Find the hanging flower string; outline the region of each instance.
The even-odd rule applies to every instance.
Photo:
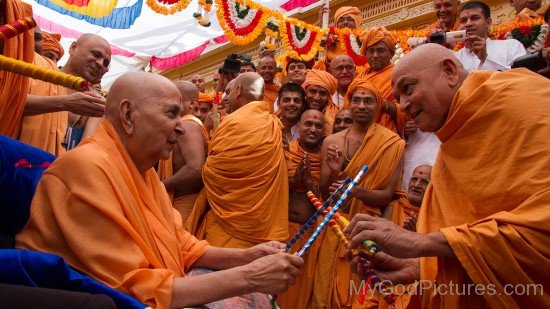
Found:
[[[268,22],[265,29],[265,35],[264,44],[265,48],[269,49],[270,50],[275,50],[278,37],[279,37],[279,28],[277,19],[273,17],[271,17]]]
[[[208,27],[211,25],[210,18],[210,12],[212,8],[213,0],[199,0],[199,4],[197,12],[194,13],[193,16],[201,26]]]
[[[164,15],[172,15],[185,9],[189,4],[191,0],[147,0],[146,2],[149,7],[155,12]]]
[[[265,13],[267,9],[259,5],[252,1],[249,1],[245,4],[235,0],[215,0],[217,8],[217,16],[220,24],[227,38],[236,45],[248,45],[258,37],[267,23],[268,14]]]
[[[340,42],[341,49],[352,58],[357,66],[363,66],[367,64],[367,60],[365,56],[361,54],[361,43],[359,38],[362,31],[357,29],[343,28],[338,37]]]
[[[296,19],[288,18],[280,23],[280,33],[284,47],[288,50],[290,56],[297,59],[308,61],[314,58],[321,49],[321,41],[324,35],[322,29],[308,24]]]

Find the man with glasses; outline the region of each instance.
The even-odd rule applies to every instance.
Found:
[[[355,65],[353,59],[349,55],[345,54],[341,54],[333,58],[330,65],[331,70],[331,74],[338,80],[338,85],[337,90],[333,95],[332,99],[335,104],[340,107],[344,105],[344,98],[348,90],[348,88],[355,76]]]
[[[374,121],[379,124],[397,133],[401,136],[403,135],[406,118],[404,114],[400,112],[392,93],[391,77],[394,65],[391,61],[395,52],[395,41],[392,35],[383,27],[375,27],[368,30],[362,39],[361,53],[365,55],[370,68],[360,74],[360,77],[375,85],[384,100],[381,107],[383,113],[378,115]],[[349,106],[349,102],[345,102],[344,107]]]

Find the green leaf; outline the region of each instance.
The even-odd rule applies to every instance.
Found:
[[[235,6],[237,12],[237,16],[241,19],[243,19],[248,15],[250,8],[251,7],[246,7],[245,9],[241,10],[240,8],[240,4],[237,2]]]

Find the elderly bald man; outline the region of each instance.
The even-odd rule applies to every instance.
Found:
[[[403,109],[414,121],[420,130],[435,133],[442,143],[420,211],[417,229],[418,233],[407,231],[389,221],[358,214],[345,230],[353,238],[348,249],[357,248],[365,238],[377,242],[383,252],[376,255],[376,267],[382,277],[397,283],[407,283],[420,279],[446,287],[448,291],[457,287],[461,292],[473,284],[477,293],[438,293],[443,290],[423,285],[422,297],[425,307],[457,307],[467,303],[472,307],[539,307],[548,305],[549,296],[540,291],[550,277],[549,269],[538,265],[548,265],[548,247],[550,231],[548,205],[550,201],[550,158],[547,150],[550,146],[547,99],[550,95],[550,81],[525,69],[514,69],[506,72],[476,71],[469,74],[451,52],[442,46],[427,44],[417,48],[400,60],[393,73],[394,94],[399,100]],[[528,297],[510,293],[510,289],[529,286],[538,286],[537,292]],[[530,102],[519,109],[516,102]],[[501,133],[506,126],[506,134]]]
[[[106,116],[96,133],[72,151],[56,160],[44,175],[39,184],[33,201],[30,221],[16,238],[18,247],[54,253],[61,256],[74,267],[109,285],[133,296],[152,308],[177,308],[195,306],[213,301],[257,291],[265,293],[277,293],[285,290],[300,273],[302,259],[281,252],[282,244],[274,242],[257,246],[246,250],[217,248],[197,239],[182,229],[181,216],[171,206],[169,198],[153,167],[161,159],[167,159],[179,136],[184,133],[181,128],[182,97],[176,86],[168,79],[151,73],[133,72],[121,76],[112,86],[106,105]],[[184,273],[195,267],[217,269],[222,271],[187,278]]]

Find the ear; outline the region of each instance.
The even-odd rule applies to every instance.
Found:
[[[128,135],[132,135],[135,127],[133,117],[133,113],[135,109],[135,105],[130,101],[126,99],[123,99],[120,104],[119,107],[119,111],[121,122],[121,124],[124,130]]]
[[[243,87],[241,85],[237,85],[236,88],[236,92],[237,92],[235,97],[239,97],[242,96],[243,92]]]
[[[486,19],[488,30],[490,34],[491,29],[490,28],[492,24],[492,20],[490,17]]]
[[[77,42],[75,41],[71,43],[69,50],[69,55],[73,55],[75,50],[77,47]]]
[[[448,85],[452,88],[459,84],[460,80],[460,68],[458,64],[454,61],[451,59],[444,59],[441,65],[442,71],[445,76],[447,80]]]

